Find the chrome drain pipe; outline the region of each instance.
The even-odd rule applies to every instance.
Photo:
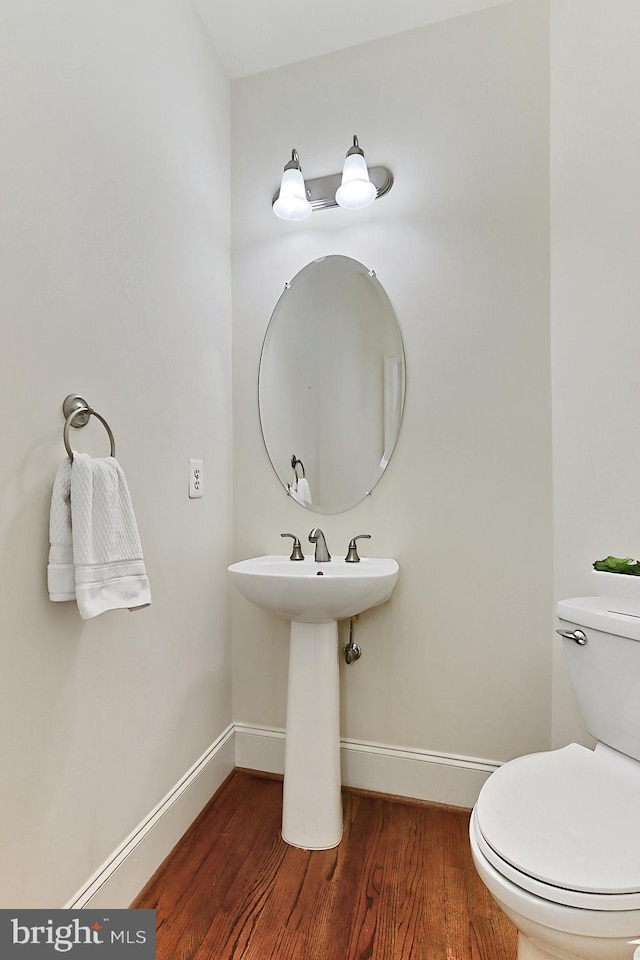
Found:
[[[348,665],[357,660],[361,657],[362,653],[361,647],[356,643],[353,642],[353,623],[355,618],[350,618],[349,636],[349,640],[344,649],[344,656],[345,660]]]

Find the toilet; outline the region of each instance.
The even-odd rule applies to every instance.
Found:
[[[594,750],[573,743],[560,749],[518,758],[501,766],[484,784],[470,819],[470,843],[476,870],[494,898],[518,929],[518,960],[640,960],[640,619],[607,612],[599,598],[579,598],[560,602],[557,611],[571,678],[589,732],[598,741]]]

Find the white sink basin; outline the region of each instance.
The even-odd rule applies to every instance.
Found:
[[[398,576],[399,566],[395,559],[364,557],[357,563],[346,563],[344,559],[333,558],[330,562],[318,563],[308,556],[302,561],[291,561],[288,556],[270,555],[241,561],[229,567],[232,583],[247,600],[287,620],[305,623],[324,623],[348,618],[386,601],[391,596]]]

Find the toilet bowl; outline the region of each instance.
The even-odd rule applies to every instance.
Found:
[[[606,613],[595,599],[564,601],[558,608],[571,675],[589,731],[600,740],[594,750],[576,744],[510,761],[497,770],[482,788],[470,821],[470,844],[476,870],[494,898],[518,929],[518,960],[640,960],[640,759],[640,620]]]

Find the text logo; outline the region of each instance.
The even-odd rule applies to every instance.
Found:
[[[47,957],[67,956],[73,960],[125,960],[155,960],[155,910],[115,910],[95,912],[88,910],[0,910],[0,957],[4,960],[43,960]]]

